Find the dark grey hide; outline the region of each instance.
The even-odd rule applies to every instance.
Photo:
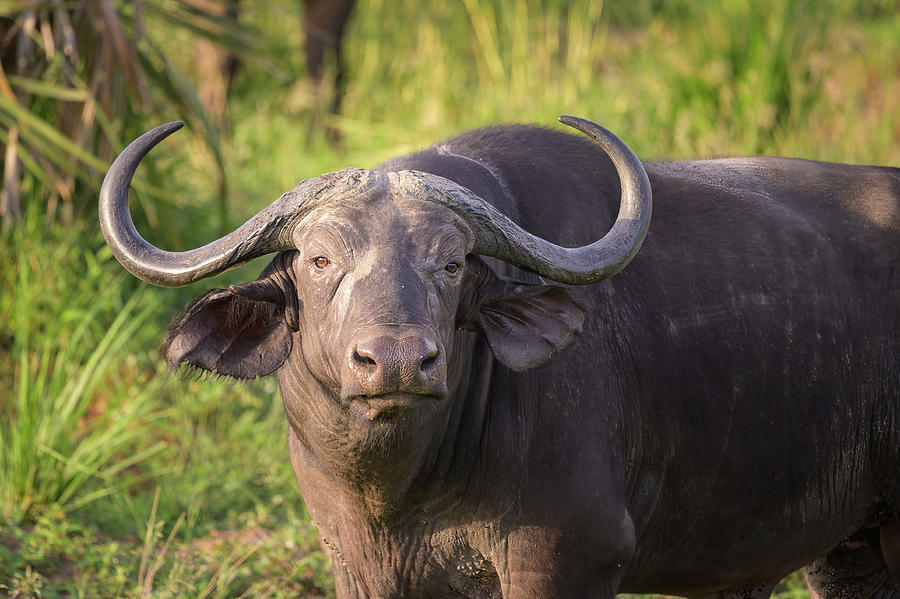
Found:
[[[340,197],[309,212],[293,231],[294,250],[279,252],[258,281],[203,296],[174,323],[167,340],[167,360],[244,379],[277,372],[289,422],[290,457],[304,498],[333,562],[339,597],[612,598],[616,592],[655,592],[697,597],[767,598],[781,577],[807,564],[810,583],[822,598],[900,597],[900,297],[900,170],[770,157],[645,164],[653,188],[654,220],[640,252],[618,276],[589,286],[560,286],[495,259],[472,255],[469,234],[452,210],[393,192],[396,171],[415,170],[440,175],[471,190],[530,232],[566,247],[590,244],[608,231],[619,208],[619,179],[604,151],[586,139],[541,128],[514,126],[477,130],[368,171],[347,171],[315,180],[326,190],[341,189]]]

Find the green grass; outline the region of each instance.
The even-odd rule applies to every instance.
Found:
[[[13,294],[3,311],[13,339],[3,371],[12,373],[12,395],[0,419],[0,516],[15,524],[31,519],[33,510],[52,503],[69,511],[123,489],[141,476],[127,473],[162,447],[158,442],[144,446],[148,422],[153,419],[149,401],[161,384],[148,373],[135,370],[135,356],[122,351],[140,330],[146,340],[151,305],[147,293],[110,268],[110,260],[100,257],[109,251],[83,252],[79,232],[52,230],[49,239],[37,241],[40,218],[29,218],[25,229],[3,237],[4,279],[13,282]],[[56,277],[47,276],[40,265],[53,265],[61,269]]]
[[[714,7],[680,0],[645,0],[629,3],[547,0],[432,2],[361,0],[348,29],[345,51],[350,73],[343,114],[330,122],[344,133],[341,148],[331,148],[313,119],[326,120],[303,75],[302,35],[293,1],[245,3],[244,24],[267,34],[271,57],[245,64],[233,84],[231,136],[222,138],[221,153],[229,179],[231,224],[256,212],[301,179],[350,166],[366,167],[472,127],[499,122],[535,122],[552,127],[563,112],[588,117],[615,130],[645,159],[770,153],[836,161],[900,165],[900,14],[894,1],[756,2],[728,0]],[[328,559],[321,553],[288,464],[285,421],[273,379],[240,385],[215,380],[186,380],[167,375],[156,349],[171,315],[202,290],[256,277],[261,261],[179,291],[150,288],[124,274],[102,242],[92,217],[65,228],[46,223],[45,215],[34,210],[0,239],[0,585],[18,597],[326,597],[333,593]],[[160,146],[138,176],[158,190],[136,196],[136,221],[148,240],[178,250],[215,238],[219,228],[217,159],[204,141],[202,123],[188,120],[188,130]],[[191,59],[184,36],[158,26],[152,33],[176,70],[188,74]],[[809,597],[796,574],[777,590],[778,599]],[[43,199],[47,190],[22,189]]]

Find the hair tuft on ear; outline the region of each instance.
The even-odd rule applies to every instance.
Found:
[[[543,364],[555,353],[560,351],[570,344],[581,330],[585,313],[578,307],[564,288],[550,285],[527,286],[516,285],[509,297],[489,302],[482,307],[477,324],[485,335],[494,354],[501,363],[514,370],[521,371]]]
[[[581,330],[584,319],[584,310],[578,306],[566,288],[558,285],[531,284],[508,280],[496,274],[487,264],[476,258],[470,258],[466,265],[471,273],[467,288],[471,290],[461,301],[461,314],[457,326],[469,329],[474,325],[484,334],[496,358],[507,367],[519,371],[538,366],[571,343]]]
[[[252,300],[222,289],[216,289],[207,293],[188,306],[181,316],[177,317],[170,326],[162,348],[169,368],[174,371],[185,365],[191,370],[238,379],[249,379],[273,373],[286,359],[292,347],[291,331],[279,306],[270,302]]]

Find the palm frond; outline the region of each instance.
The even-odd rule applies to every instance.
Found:
[[[0,188],[0,219],[7,222],[22,213],[21,201],[42,202],[50,219],[61,203],[67,216],[92,207],[103,174],[114,155],[147,124],[171,119],[173,113],[192,124],[210,151],[216,173],[219,217],[223,228],[227,226],[226,180],[219,127],[198,99],[195,81],[176,67],[154,39],[153,31],[177,32],[191,38],[207,39],[250,60],[266,61],[263,37],[207,2],[169,2],[162,0],[0,0],[0,154],[3,158],[3,184]],[[165,193],[150,193],[152,203],[167,202]]]

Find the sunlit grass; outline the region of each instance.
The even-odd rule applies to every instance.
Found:
[[[3,279],[13,282],[13,294],[2,310],[13,341],[0,357],[10,393],[0,403],[0,519],[14,524],[30,518],[34,509],[54,504],[69,511],[127,487],[139,475],[128,472],[161,448],[158,442],[146,443],[145,427],[152,416],[150,399],[160,385],[149,373],[137,371],[133,345],[128,346],[139,330],[145,335],[151,310],[145,290],[130,291],[134,286],[126,278],[104,267],[110,262],[82,250],[79,236],[55,229],[46,232],[36,217],[24,229],[4,235],[1,242],[7,259],[2,263]],[[49,233],[49,240],[35,239],[41,233]],[[92,287],[81,286],[86,280],[97,284]]]

